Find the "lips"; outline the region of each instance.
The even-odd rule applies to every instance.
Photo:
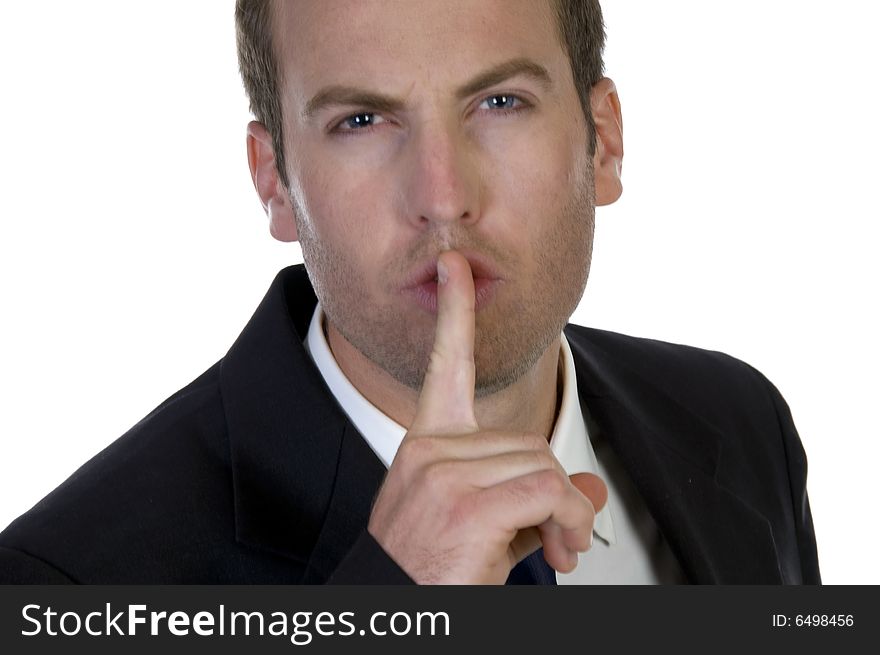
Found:
[[[407,282],[403,285],[402,292],[423,309],[432,314],[437,314],[437,257],[420,264],[408,278]],[[468,261],[473,275],[475,292],[475,310],[478,311],[487,305],[494,296],[496,290],[503,283],[503,279],[492,264],[479,254],[459,251]]]

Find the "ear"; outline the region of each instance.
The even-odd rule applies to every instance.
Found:
[[[289,196],[278,175],[271,136],[261,122],[251,121],[247,127],[247,149],[248,161],[253,183],[269,220],[271,236],[280,241],[289,242],[297,241],[297,231]]]
[[[591,89],[591,105],[596,131],[596,150],[594,156],[594,172],[596,199],[596,205],[607,205],[616,201],[622,193],[621,177],[623,153],[622,126],[622,118],[619,98],[613,81],[604,77]]]

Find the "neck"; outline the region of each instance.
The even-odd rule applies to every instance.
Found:
[[[563,373],[559,337],[550,345],[531,369],[507,388],[475,400],[475,415],[481,430],[530,432],[542,434],[549,440],[552,434],[562,395]],[[325,334],[334,357],[341,369],[352,384],[367,400],[396,422],[406,428],[410,426],[414,417],[418,400],[418,392],[400,383],[353,346],[325,319]]]

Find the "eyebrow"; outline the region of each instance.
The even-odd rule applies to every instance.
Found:
[[[309,100],[301,114],[306,121],[326,107],[337,105],[354,105],[368,107],[377,111],[390,113],[402,110],[405,104],[402,100],[394,97],[350,86],[333,85],[323,88]],[[455,92],[456,100],[462,100],[483,90],[517,76],[523,76],[536,80],[546,91],[552,87],[552,80],[546,68],[528,58],[515,58],[499,64],[479,73]]]

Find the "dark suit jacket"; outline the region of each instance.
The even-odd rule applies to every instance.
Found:
[[[302,265],[282,269],[247,326],[224,358],[168,399],[0,534],[0,582],[152,583],[237,583],[412,582],[365,531],[371,506],[386,470],[336,403],[302,345],[317,300]],[[805,484],[807,461],[787,407],[777,390],[755,369],[724,354],[571,325],[564,330],[573,351],[580,396],[633,480],[691,583],[819,583],[815,538]]]

